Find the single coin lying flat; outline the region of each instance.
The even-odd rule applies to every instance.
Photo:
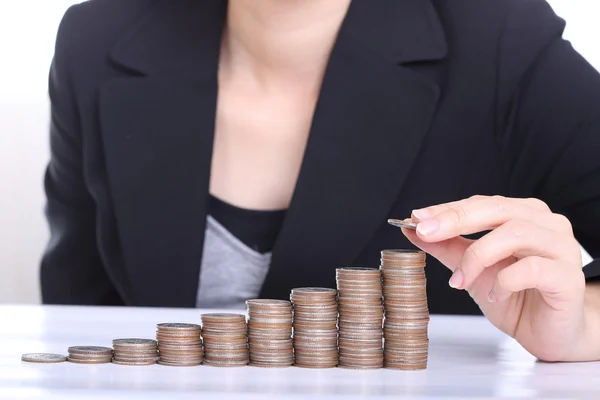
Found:
[[[21,358],[22,362],[41,363],[56,363],[65,362],[68,358],[66,356],[58,354],[42,353],[30,353],[28,354],[23,354]]]

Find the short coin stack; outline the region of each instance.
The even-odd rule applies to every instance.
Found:
[[[217,367],[229,367],[244,366],[248,364],[249,360],[246,317],[241,314],[219,313],[210,313],[208,314],[202,314],[202,333],[204,344],[204,364]]]
[[[337,293],[336,289],[318,288],[298,288],[292,290],[290,298],[294,309],[293,322],[294,333],[293,338],[295,365],[299,367],[312,368],[332,368],[338,365],[338,336],[337,329],[338,311],[336,297]]]
[[[158,356],[157,341],[150,339],[145,339],[130,338],[126,339],[117,339],[113,340],[114,356],[112,363],[123,365],[151,365],[156,363]]]
[[[380,270],[373,268],[349,267],[347,268],[337,268],[336,275],[338,294],[339,318],[339,366],[344,368],[361,369],[377,369],[383,367],[382,328],[383,313],[381,277]]]
[[[401,250],[383,250],[381,254],[381,269],[383,281],[385,315],[384,332],[385,343],[384,350],[384,363],[386,368],[406,370],[420,370],[427,368],[429,342],[428,333],[429,315],[426,288],[426,279],[424,269],[426,261],[426,255],[423,251]]]
[[[159,359],[158,364],[169,366],[194,366],[201,365],[204,359],[201,336],[201,329],[200,325],[183,323],[162,323],[157,325],[157,335],[159,355]]]
[[[69,353],[68,360],[70,362],[82,364],[94,364],[111,363],[113,356],[113,349],[108,347],[90,346],[75,346],[67,348]]]
[[[256,299],[245,302],[248,308],[248,337],[250,356],[250,365],[260,367],[287,367],[293,365],[292,317],[292,307],[290,301],[280,300]]]

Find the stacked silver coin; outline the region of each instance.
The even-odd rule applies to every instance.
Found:
[[[246,317],[242,314],[220,313],[210,313],[201,315],[202,323],[202,336],[204,344],[204,364],[217,367],[234,367],[247,365],[249,361]]]
[[[338,365],[338,332],[337,328],[338,312],[336,297],[337,293],[336,289],[320,288],[298,288],[292,290],[290,297],[293,308],[293,331],[294,365],[307,368],[332,368]]]
[[[336,277],[338,293],[339,321],[339,366],[344,368],[361,369],[377,369],[383,367],[382,326],[383,314],[381,276],[379,269],[358,267],[350,267],[336,269]]]
[[[384,335],[385,340],[384,353],[384,363],[386,368],[406,370],[421,370],[427,368],[429,342],[428,335],[429,313],[427,300],[425,268],[426,260],[426,255],[423,251],[403,250],[383,250],[381,254],[381,262],[380,267],[383,279],[384,303],[385,312]]]
[[[159,359],[158,364],[170,366],[192,366],[201,365],[204,360],[204,356],[201,337],[201,326],[196,324],[180,323],[162,323],[157,325],[157,335],[159,355]]]
[[[281,300],[253,299],[246,302],[248,310],[248,336],[250,359],[250,365],[260,367],[288,367],[293,365],[292,317],[292,307],[289,301]]]
[[[158,350],[156,340],[148,339],[126,338],[128,339],[117,339],[113,340],[114,356],[112,363],[123,365],[150,365],[155,364],[158,358]]]
[[[70,362],[82,364],[94,364],[111,363],[113,356],[113,349],[108,347],[92,346],[73,346],[68,348],[69,357],[66,359]]]

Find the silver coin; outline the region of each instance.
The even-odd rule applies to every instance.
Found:
[[[115,348],[113,355],[122,354],[151,354],[158,351],[158,347],[153,347],[133,346],[125,346],[127,347],[119,348]]]
[[[269,318],[251,317],[249,321],[249,326],[253,326],[252,325],[257,323],[274,324],[280,324],[278,325],[287,324],[285,323],[290,324],[292,323],[292,318],[291,313],[289,317],[290,318]]]
[[[198,366],[202,365],[203,361],[199,361],[181,362],[172,362],[161,360],[157,360],[157,364],[165,366],[178,367],[187,367]]]
[[[82,359],[69,357],[66,360],[72,363],[81,364],[100,364],[111,363],[113,357],[99,358]]]
[[[408,257],[424,256],[424,252],[419,250],[401,249],[385,249],[381,251],[381,255],[386,256]]]
[[[338,275],[338,280],[340,274],[345,276],[348,275],[358,275],[356,276],[363,275],[372,275],[376,277],[379,276],[379,269],[371,267],[341,267],[336,269],[336,275]]]
[[[225,313],[207,313],[201,315],[201,318],[215,319],[228,321],[229,319],[233,322],[237,322],[239,320],[245,320],[245,315],[241,314]],[[219,323],[222,321],[218,321]]]
[[[155,360],[135,361],[134,362],[126,361],[113,360],[112,363],[115,364],[121,365],[136,366],[143,366],[156,364]]]
[[[338,315],[338,311],[337,307],[334,309],[317,309],[307,310],[303,309],[295,311],[294,320],[299,319],[313,319],[317,318],[327,320],[334,320]]]
[[[264,365],[272,364],[276,364],[293,365],[293,357],[274,357],[268,358],[264,357],[260,358],[261,357],[255,357],[250,359],[250,364],[266,364]]]
[[[117,363],[121,362],[130,363],[140,363],[145,364],[152,363],[156,362],[159,358],[157,355],[156,357],[152,357],[150,358],[146,357],[142,358],[132,358],[114,357],[113,362],[117,362]]]
[[[123,338],[125,339],[117,339],[113,340],[113,345],[120,346],[138,346],[142,347],[146,346],[147,347],[152,346],[157,344],[157,341],[152,339],[127,338]]]
[[[332,294],[336,292],[336,289],[327,288],[311,287],[306,287],[304,288],[296,288],[292,290],[292,294],[301,293],[325,293]]]
[[[186,330],[191,330],[193,331],[198,330],[202,327],[200,325],[187,323],[161,323],[157,324],[158,329],[159,328],[169,329]]]
[[[205,343],[205,348],[210,349],[226,349],[235,350],[244,349],[248,347],[247,343],[235,343],[231,344],[215,343],[216,344],[209,343]]]
[[[338,366],[338,368],[355,370],[371,370],[380,369],[383,367],[381,366],[360,366],[350,365],[346,365],[340,362],[340,363]]]
[[[114,356],[111,354],[77,354],[69,353],[69,358],[84,360],[97,360],[110,359]]]
[[[337,340],[338,336],[337,332],[333,333],[332,334],[327,336],[322,335],[316,337],[309,332],[308,333],[302,332],[296,332],[296,336],[295,334],[294,339],[295,341],[310,342],[328,342],[332,341]]]
[[[105,355],[112,354],[113,349],[108,347],[94,346],[72,346],[68,348],[68,353],[76,353],[90,355]]]
[[[181,348],[192,348],[200,346],[202,346],[202,342],[194,341],[187,341],[165,340],[160,340],[158,346],[159,349],[163,348],[167,348],[175,346],[185,346]]]
[[[332,306],[323,307],[319,307],[300,305],[296,305],[294,310],[295,314],[295,317],[306,314],[309,315],[315,314],[325,316],[336,316],[338,307],[337,308],[337,303]]]
[[[305,343],[300,343],[296,342],[293,348],[297,350],[296,351],[300,349],[304,349],[308,350],[308,349],[316,351],[333,350],[337,350],[337,344],[328,344],[330,343],[325,344]]]
[[[27,354],[23,354],[21,358],[22,362],[41,363],[56,363],[65,362],[68,358],[66,356],[58,354],[46,353],[29,353]]]
[[[254,335],[252,334],[261,335],[285,335],[290,334],[291,336],[292,329],[291,325],[289,328],[276,329],[272,328],[250,328],[249,331],[249,335]]]
[[[268,299],[251,299],[246,301],[247,306],[248,305],[268,306],[281,307],[287,307],[291,305],[289,301],[288,300]]]
[[[248,365],[249,361],[222,361],[208,360],[208,359],[204,361],[203,365],[205,365],[215,367],[243,367]]]
[[[268,363],[252,362],[248,365],[251,367],[262,368],[285,368],[290,367],[294,364],[288,363],[281,364],[275,363]]]

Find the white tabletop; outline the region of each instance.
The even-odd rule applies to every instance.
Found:
[[[340,397],[367,399],[405,398],[424,399],[600,399],[600,363],[551,364],[538,362],[511,339],[499,332],[483,318],[432,316],[430,327],[430,347],[429,366],[426,371],[408,372],[387,370],[359,371],[341,369],[313,370],[299,368],[265,369],[252,367],[232,368],[217,368],[205,366],[183,368],[159,366],[133,367],[108,364],[90,366],[67,363],[45,365],[20,362],[20,355],[30,352],[54,352],[64,354],[70,345],[96,345],[111,346],[112,339],[123,337],[154,338],[156,322],[184,322],[199,323],[202,310],[90,307],[0,306],[0,399],[6,399],[146,399],[166,398],[189,399],[302,399],[307,398],[330,399]]]

